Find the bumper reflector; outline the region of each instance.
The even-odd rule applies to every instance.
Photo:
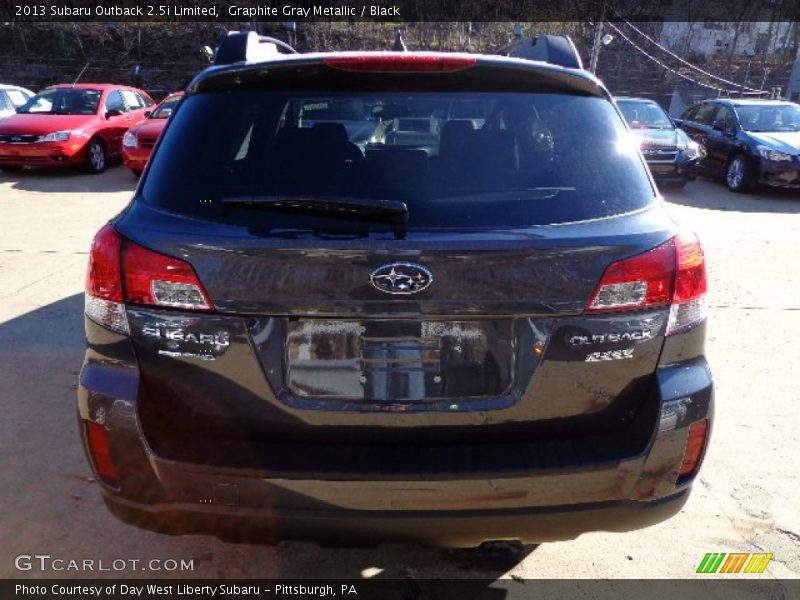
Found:
[[[86,430],[86,437],[93,464],[98,474],[104,482],[115,487],[117,483],[116,472],[111,458],[109,442],[106,428],[102,425],[89,421],[84,421]]]
[[[120,334],[129,335],[129,327],[126,316],[124,304],[99,298],[86,294],[85,297],[85,314],[92,320],[98,324]]]
[[[707,305],[705,295],[699,297],[680,304],[671,304],[666,335],[677,333],[707,319]]]
[[[708,431],[708,420],[705,419],[694,423],[689,427],[683,460],[678,475],[678,480],[684,480],[694,475],[699,467],[702,458],[706,443]]]

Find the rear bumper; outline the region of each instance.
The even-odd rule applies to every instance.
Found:
[[[357,543],[371,545],[389,541],[406,542],[455,547],[474,547],[488,540],[507,539],[542,542],[572,539],[587,531],[623,532],[646,527],[670,518],[679,512],[688,499],[689,492],[685,489],[669,497],[649,502],[628,501],[574,505],[570,506],[474,511],[349,511],[333,509],[313,511],[285,509],[259,509],[223,506],[171,503],[152,505],[128,500],[104,490],[104,499],[110,511],[124,522],[148,529],[170,534],[209,533],[230,541],[258,543],[274,543],[283,539],[308,540],[337,543]]]
[[[416,473],[390,479],[375,476],[287,477],[254,470],[227,468],[167,460],[152,453],[142,433],[135,405],[138,377],[135,370],[111,364],[86,362],[78,391],[80,418],[105,424],[118,477],[116,488],[100,483],[107,505],[120,519],[144,528],[171,533],[213,533],[225,539],[271,542],[283,539],[329,539],[373,543],[384,540],[402,540],[449,546],[472,546],[491,539],[518,539],[531,543],[574,538],[585,531],[627,531],[647,526],[675,515],[686,501],[693,477],[677,481],[690,424],[713,416],[713,384],[704,359],[698,359],[659,370],[660,412],[651,442],[643,453],[613,461],[571,467],[562,463],[524,472]]]

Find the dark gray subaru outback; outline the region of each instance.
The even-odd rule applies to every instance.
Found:
[[[706,278],[702,246],[668,217],[635,143],[602,83],[581,69],[500,56],[429,53],[340,53],[231,58],[220,46],[217,63],[195,78],[165,131],[130,205],[98,233],[92,245],[86,292],[87,353],[80,377],[78,400],[83,443],[109,509],[126,522],[171,533],[211,532],[227,539],[405,540],[465,547],[494,539],[557,540],[594,530],[627,531],[663,520],[681,510],[703,457],[712,418],[713,384],[704,354]]]

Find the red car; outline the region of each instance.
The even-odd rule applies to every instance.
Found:
[[[99,173],[105,170],[110,159],[120,154],[123,134],[132,126],[145,118],[145,113],[154,102],[147,93],[138,89],[121,85],[84,83],[86,84],[62,84],[50,87],[37,94],[21,107],[16,114],[0,122],[0,168],[7,170],[19,169],[25,166],[85,166],[90,172]]]
[[[154,146],[166,123],[183,95],[182,91],[168,95],[151,113],[145,113],[148,118],[130,128],[123,136],[122,145],[123,164],[131,170],[136,177],[142,173]]]

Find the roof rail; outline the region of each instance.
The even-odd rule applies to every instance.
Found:
[[[258,62],[272,59],[281,53],[279,48],[289,53],[298,53],[293,47],[279,39],[259,35],[255,32],[230,31],[217,48],[214,57],[213,65],[221,65],[242,62]]]
[[[530,60],[541,61],[569,68],[583,69],[583,65],[579,54],[571,38],[566,35],[540,35],[515,42],[499,49],[497,54]]]

